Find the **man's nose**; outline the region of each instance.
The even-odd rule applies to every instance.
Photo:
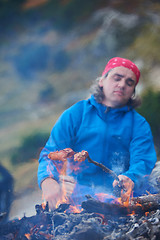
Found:
[[[122,81],[119,81],[118,85],[120,88],[124,88],[125,86],[125,80],[120,80]]]

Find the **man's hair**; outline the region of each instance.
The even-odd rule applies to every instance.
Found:
[[[101,78],[107,77],[108,73],[104,76],[100,77],[97,78],[93,84],[90,89],[91,91],[91,92],[95,98],[95,99],[98,103],[102,103],[104,99],[103,87],[101,87],[99,86],[99,82]],[[139,96],[135,96],[135,91],[134,89],[134,93],[133,95],[129,100],[127,104],[127,105],[132,107],[133,108],[139,107],[141,104],[141,100]]]

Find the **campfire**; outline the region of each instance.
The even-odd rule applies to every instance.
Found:
[[[65,203],[58,205],[60,206],[53,211],[49,211],[48,204],[37,205],[35,206],[36,214],[30,217],[24,217],[20,220],[16,219],[0,225],[0,239],[11,240],[25,239],[32,240],[50,239],[61,240],[86,240],[90,239],[95,240],[112,240],[110,239],[121,240],[141,239],[145,240],[147,239],[158,240],[160,237],[160,194],[155,194],[153,195],[148,195],[137,198],[132,198],[132,203],[127,207],[117,203],[105,203],[95,199],[90,196],[86,196],[86,201],[82,202],[82,209],[81,213],[71,212],[71,205]]]
[[[16,240],[20,239],[29,240],[43,240],[47,239],[64,240],[86,240],[90,239],[95,240],[130,240],[134,239],[139,240],[156,240],[160,239],[160,193],[156,194],[149,194],[137,197],[130,197],[126,202],[122,201],[121,197],[113,196],[103,193],[96,194],[95,196],[86,195],[85,200],[81,202],[80,207],[76,206],[71,199],[65,196],[65,190],[60,204],[59,202],[54,210],[49,210],[48,203],[44,203],[35,206],[35,215],[30,217],[25,216],[21,219],[15,219],[0,225],[0,240]],[[87,159],[92,163],[100,167],[105,171],[112,175],[114,179],[119,180],[115,173],[108,169],[103,165],[92,160],[86,151],[83,151],[75,154],[71,149],[65,149],[58,152],[50,153],[49,158],[53,160],[64,181],[67,174],[67,157],[74,157],[74,167],[78,170],[78,163]],[[124,191],[123,187],[119,181],[119,190]],[[57,158],[61,160],[59,164]]]

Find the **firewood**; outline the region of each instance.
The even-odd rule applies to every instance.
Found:
[[[142,204],[147,204],[151,203],[152,204],[156,204],[154,205],[159,204],[160,206],[160,193],[156,194],[143,195],[138,197],[135,197],[131,199],[131,203],[134,204],[138,203],[144,205]]]
[[[114,203],[106,203],[96,200],[88,195],[85,204],[83,203],[84,210],[80,213],[63,213],[69,206],[66,204],[62,205],[53,211],[49,211],[48,206],[44,208],[44,204],[40,205],[36,205],[36,210],[38,215],[30,217],[25,217],[19,220],[12,220],[5,224],[0,225],[0,239],[4,240],[8,239],[12,240],[27,239],[50,240],[54,239],[59,240],[69,239],[84,240],[91,239],[108,240],[113,239],[120,240],[143,239],[147,240],[154,239],[159,239],[160,235],[159,231],[160,227],[160,210],[151,211],[146,214],[144,214],[142,207],[139,203],[130,203],[129,207],[124,207],[123,205]],[[159,194],[151,196],[157,200],[157,205],[159,209]],[[136,201],[144,199],[148,196],[141,196],[137,198],[131,198]],[[137,210],[136,214],[130,214],[131,210]],[[150,199],[147,205],[150,207]]]
[[[37,225],[42,225],[51,222],[50,217],[48,214],[40,213],[42,214],[36,215],[29,217],[24,216],[23,218],[19,220],[20,219],[13,220],[6,223],[1,224],[0,227],[0,236],[9,234],[10,233],[15,234],[20,231],[20,229],[24,228],[26,232],[24,233],[27,233],[26,227],[23,227],[26,226],[28,222],[29,223],[29,227]]]
[[[125,215],[132,214],[133,212],[138,214],[142,214],[146,212],[155,210],[160,208],[160,194],[153,194],[153,195],[137,197],[138,198],[131,198],[130,202],[128,206],[124,206],[123,204],[117,203],[111,203],[113,202],[108,203],[102,202],[93,198],[89,198],[85,201],[82,202],[81,207],[85,210],[90,213],[100,213],[106,215]]]

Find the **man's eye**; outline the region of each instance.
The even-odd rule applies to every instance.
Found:
[[[114,77],[115,82],[116,81],[120,81],[122,79],[119,77]]]
[[[127,85],[129,86],[133,86],[134,85],[134,81],[130,80],[127,80]]]

